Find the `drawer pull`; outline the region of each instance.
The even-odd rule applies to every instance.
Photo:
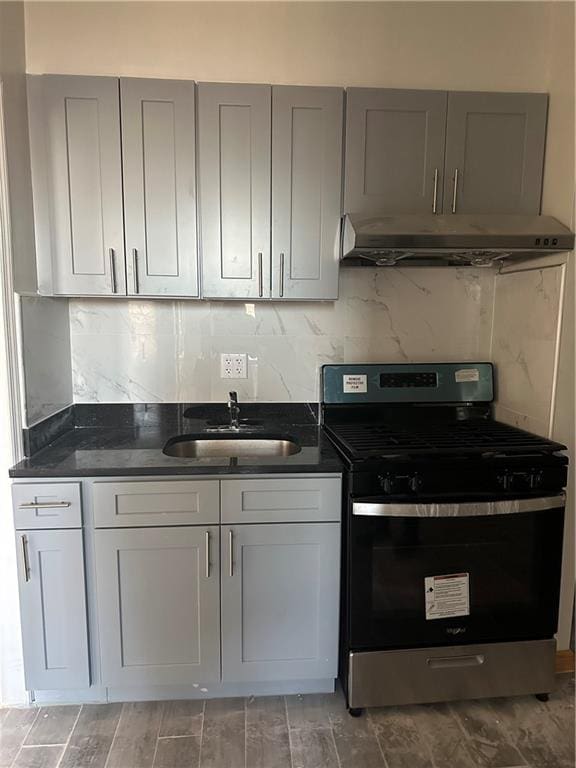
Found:
[[[449,657],[444,657],[428,658],[427,661],[428,666],[432,669],[439,669],[458,668],[476,666],[481,666],[485,661],[484,655],[479,654],[477,655],[473,655]]]
[[[19,509],[56,509],[67,508],[71,506],[71,502],[63,501],[58,502],[46,502],[42,503],[30,502],[23,503],[19,505]]]
[[[23,561],[25,581],[28,582],[30,581],[30,568],[28,552],[28,543],[26,535],[22,535],[21,538]]]

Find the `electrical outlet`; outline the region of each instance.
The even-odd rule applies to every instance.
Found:
[[[220,357],[221,368],[220,377],[224,379],[243,379],[247,378],[247,355],[244,353],[222,353]]]

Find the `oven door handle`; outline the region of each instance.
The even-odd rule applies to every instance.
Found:
[[[352,512],[354,516],[399,517],[465,517],[513,514],[541,511],[565,507],[565,493],[561,493],[554,496],[546,497],[498,500],[494,501],[442,503],[421,503],[371,502],[359,500],[353,501]]]

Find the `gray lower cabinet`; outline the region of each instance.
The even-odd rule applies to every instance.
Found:
[[[219,526],[194,527],[103,529],[95,531],[95,558],[101,663],[101,683],[108,686],[132,686],[216,683],[220,677]]]
[[[266,524],[222,526],[222,681],[227,682],[333,678],[337,676],[340,528],[338,523],[313,524]]]
[[[529,93],[482,93],[452,92],[448,97],[444,198],[444,213],[538,214],[540,210],[548,101],[547,94]]]
[[[294,86],[274,86],[272,90],[272,297],[279,299],[337,299],[340,246],[343,110],[343,90],[339,88]]]
[[[52,291],[54,295],[109,295],[126,293],[124,250],[119,91],[117,78],[44,75],[30,78],[30,109],[35,213],[37,221],[38,258],[51,262]]]
[[[435,213],[441,210],[444,160],[445,128],[447,95],[445,91],[407,90],[368,88],[350,88],[347,92],[346,119],[346,145],[344,210],[351,213],[387,212],[392,213]]]
[[[198,282],[196,222],[195,113],[194,83],[189,81],[122,78],[120,82],[122,125],[124,200],[128,295],[198,297]]]
[[[16,534],[18,554],[18,572],[26,689],[47,689],[86,688],[90,682],[82,530],[19,530]]]
[[[200,83],[198,87],[198,156],[203,298],[220,298],[253,299],[270,297],[270,178],[271,88],[267,85]]]
[[[163,480],[97,478],[78,482],[68,480],[14,483],[13,492],[26,685],[31,690],[86,689],[92,684],[120,688],[333,679],[337,675],[338,625],[340,578],[340,477],[296,477]],[[89,574],[87,595],[82,524],[90,526],[87,537]],[[98,660],[96,678],[91,681],[89,649]],[[82,497],[87,504],[82,521]]]

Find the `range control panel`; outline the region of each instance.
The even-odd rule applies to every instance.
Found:
[[[322,366],[322,401],[327,404],[378,403],[450,403],[491,402],[493,398],[493,367],[491,363],[466,362],[462,363],[352,364]]]

